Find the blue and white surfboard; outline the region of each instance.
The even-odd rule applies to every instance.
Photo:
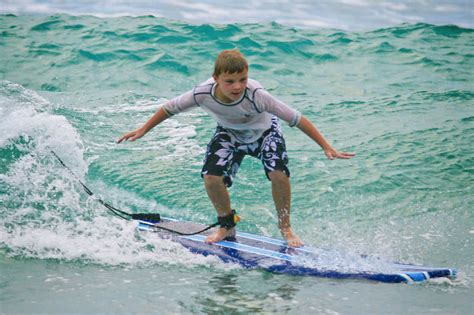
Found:
[[[236,263],[246,268],[260,268],[275,273],[345,279],[361,279],[392,283],[398,283],[403,282],[408,283],[421,282],[435,278],[456,278],[457,270],[450,268],[436,268],[406,264],[387,262],[375,257],[347,254],[304,246],[299,248],[288,247],[285,242],[281,240],[249,233],[237,232],[236,238],[232,240],[226,240],[211,244],[205,242],[206,235],[210,232],[189,236],[181,236],[164,231],[157,226],[161,226],[187,233],[203,229],[203,225],[196,223],[165,218],[159,223],[151,223],[144,221],[139,221],[138,230],[155,232],[160,236],[170,238],[187,248],[192,252],[206,256],[211,255],[217,256],[224,262]]]

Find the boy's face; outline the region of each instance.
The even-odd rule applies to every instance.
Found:
[[[219,100],[225,103],[230,103],[236,101],[241,97],[245,90],[247,86],[248,74],[248,70],[243,70],[245,71],[229,74],[231,73],[222,73],[217,76],[214,76],[214,80],[216,81],[217,85],[215,95]]]

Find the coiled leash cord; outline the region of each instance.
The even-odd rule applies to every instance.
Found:
[[[78,178],[75,174],[61,159],[52,149],[51,152],[65,169],[66,168],[69,172],[80,184],[88,195],[99,202],[101,204],[113,214],[125,220],[136,220],[149,222],[152,227],[180,235],[189,236],[199,234],[219,225],[222,227],[229,229],[233,227],[240,221],[240,217],[236,213],[233,209],[232,213],[223,217],[218,217],[218,221],[216,223],[212,224],[201,230],[191,233],[185,233],[172,229],[164,227],[156,223],[161,222],[161,218],[159,213],[129,213],[116,208],[99,198],[95,197],[93,192]]]

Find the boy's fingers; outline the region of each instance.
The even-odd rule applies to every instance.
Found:
[[[118,140],[117,139],[117,143],[120,143],[124,140],[126,140],[130,137],[129,134],[127,134],[123,136]]]
[[[334,160],[335,158],[344,159],[349,159],[356,155],[354,154],[356,153],[338,152],[337,151],[333,152],[328,151],[326,152],[325,152],[327,157],[331,160]]]
[[[344,153],[340,153],[340,158],[346,159],[350,159],[351,157],[355,156],[355,153],[350,153],[342,152]]]
[[[128,141],[133,142],[138,139],[142,137],[144,135],[137,133],[133,133],[131,134],[127,137]]]

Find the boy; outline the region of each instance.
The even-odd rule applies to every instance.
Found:
[[[258,82],[248,78],[248,65],[244,56],[237,50],[221,51],[216,60],[212,78],[164,104],[142,127],[124,135],[116,142],[120,143],[125,140],[134,141],[142,137],[151,129],[171,116],[199,106],[210,115],[218,123],[216,131],[208,146],[201,175],[204,180],[206,191],[218,214],[220,228],[206,238],[208,243],[216,242],[235,235],[235,213],[232,209],[227,188],[232,185],[232,178],[236,173],[245,155],[254,156],[262,161],[266,174],[272,185],[272,194],[277,212],[279,228],[288,245],[294,247],[302,246],[303,242],[293,231],[290,224],[291,191],[289,179],[290,173],[287,167],[288,159],[284,140],[278,118],[285,120],[291,127],[296,126],[322,147],[327,157],[331,160],[335,158],[350,159],[354,153],[341,153],[332,148],[313,124],[297,111],[270,95]]]

